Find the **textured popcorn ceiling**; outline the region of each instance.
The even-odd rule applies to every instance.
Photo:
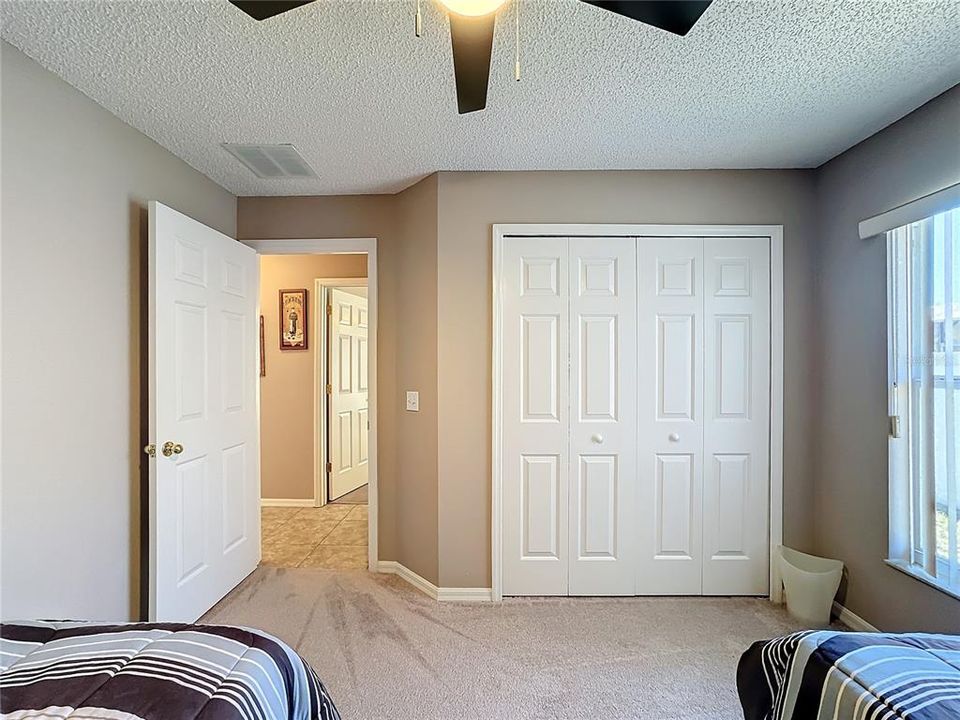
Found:
[[[260,24],[225,1],[5,2],[0,5],[2,37],[232,192],[243,196],[392,192],[435,170],[710,168],[812,167],[820,164],[960,81],[960,2],[929,0],[716,0],[687,38],[680,38],[573,0],[520,0],[523,80],[513,81],[513,24],[518,2],[511,0],[498,17],[487,111],[457,116],[447,20],[432,0],[424,0],[424,38],[413,36],[414,0],[350,2],[323,0]],[[260,180],[218,146],[222,143],[294,143],[321,178],[308,180]]]

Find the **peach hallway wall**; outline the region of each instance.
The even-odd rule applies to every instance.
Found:
[[[260,378],[261,451],[261,497],[272,499],[312,499],[314,495],[314,456],[315,434],[314,401],[314,376],[317,353],[324,349],[323,339],[317,336],[316,300],[314,292],[316,278],[365,278],[367,274],[366,254],[329,254],[325,255],[262,255],[260,261],[260,308],[264,319],[266,376]],[[308,348],[304,350],[279,350],[279,290],[307,289],[308,311]]]

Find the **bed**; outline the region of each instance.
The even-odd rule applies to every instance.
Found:
[[[885,720],[907,718],[914,720],[946,720],[960,717],[960,636],[924,634],[897,634],[808,631],[754,644],[741,658],[737,673],[737,685],[746,720]]]
[[[0,624],[0,715],[6,720],[33,718],[100,718],[117,720],[339,720],[339,715],[324,686],[310,666],[287,645],[266,633],[246,628],[207,625],[157,624],[96,625],[81,623],[19,622]]]

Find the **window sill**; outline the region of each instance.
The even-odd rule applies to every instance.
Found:
[[[928,585],[933,588],[960,601],[960,590],[951,588],[946,585],[940,580],[930,575],[920,568],[901,560],[887,559],[883,561],[893,568],[903,573]]]

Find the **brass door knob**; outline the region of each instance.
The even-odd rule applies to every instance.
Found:
[[[156,456],[156,444],[151,443],[143,447],[143,452],[152,458]]]
[[[181,444],[168,441],[163,444],[161,451],[165,457],[169,457],[174,454],[178,455],[182,453],[184,448]]]

